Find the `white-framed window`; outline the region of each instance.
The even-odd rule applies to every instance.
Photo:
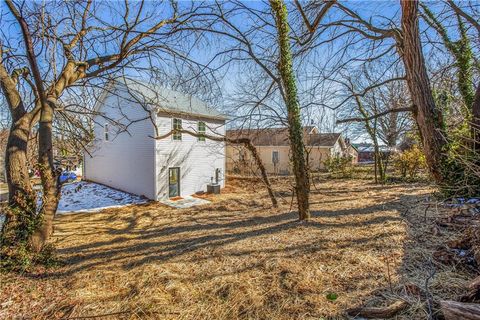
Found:
[[[277,151],[272,151],[272,163],[274,164],[278,164],[279,162],[279,152]]]
[[[109,129],[110,131],[109,125],[110,124],[106,123],[104,125],[104,141],[110,141],[110,133]]]
[[[197,130],[199,135],[198,137],[198,141],[202,141],[202,142],[206,141],[206,136],[205,138],[206,130],[206,126],[205,122],[201,121],[199,121],[197,126],[198,126]]]
[[[174,131],[173,136],[172,136],[174,141],[181,141],[182,139],[182,133],[180,132],[176,132],[176,130],[182,130],[182,120],[177,118],[173,118],[172,123],[172,128]]]

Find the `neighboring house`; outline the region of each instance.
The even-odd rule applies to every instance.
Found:
[[[290,149],[287,128],[270,128],[266,129],[249,129],[227,130],[227,137],[231,139],[242,138],[249,138],[256,148],[265,167],[268,173],[277,174],[290,174],[292,170],[290,160]],[[348,146],[340,133],[319,133],[317,128],[313,126],[303,127],[304,140],[308,154],[308,159],[311,170],[316,171],[323,169],[325,160],[331,157],[349,155],[349,151]],[[227,171],[229,172],[245,174],[257,169],[250,154],[243,146],[227,144]]]
[[[224,187],[225,157],[225,143],[211,140],[205,137],[176,132],[172,133],[173,128],[212,136],[225,134],[225,117],[205,103],[193,97],[147,84],[126,80],[114,82],[105,90],[95,108],[101,114],[95,117],[93,130],[95,138],[84,155],[83,179],[96,182],[121,190],[156,200],[189,195],[206,190],[206,186],[213,181]]]
[[[369,143],[359,143],[361,144],[356,144],[355,147],[357,149],[358,153],[358,163],[373,163],[374,161],[375,149],[373,144]],[[399,151],[395,148],[393,148],[386,146],[379,146],[379,150],[382,157],[386,159],[387,158],[392,154],[393,154]]]
[[[347,146],[347,152],[346,150],[347,155],[351,157],[352,161],[352,164],[357,164],[359,155],[358,151],[356,147],[350,143],[349,139],[345,139]]]

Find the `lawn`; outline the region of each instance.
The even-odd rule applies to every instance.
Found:
[[[399,315],[398,319],[425,319],[425,307],[413,287],[425,288],[425,280],[431,273],[430,255],[438,246],[452,236],[447,232],[438,232],[432,229],[434,218],[445,213],[434,208],[426,211],[424,203],[434,190],[424,184],[378,186],[364,180],[333,180],[316,182],[312,192],[311,204],[313,216],[310,222],[299,223],[295,212],[290,211],[291,197],[287,181],[280,179],[273,183],[280,198],[280,208],[272,209],[265,191],[260,184],[233,179],[220,196],[212,197],[210,204],[187,209],[173,209],[157,203],[140,204],[92,213],[82,213],[57,216],[54,240],[62,265],[22,275],[1,274],[0,318],[27,317],[51,319],[60,318],[99,317],[103,319],[293,319],[345,318],[346,308],[366,305],[382,305],[399,298],[409,301],[410,307]],[[429,283],[429,291],[434,297],[453,298],[471,276],[468,272],[444,266],[435,266],[436,273]],[[336,300],[326,299],[332,293],[338,296]]]

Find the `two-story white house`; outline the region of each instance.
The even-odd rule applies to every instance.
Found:
[[[158,200],[189,195],[206,190],[207,183],[217,183],[224,188],[225,156],[225,142],[208,139],[208,135],[223,137],[225,133],[225,117],[213,108],[197,98],[156,86],[131,80],[122,79],[110,83],[99,98],[96,107],[97,114],[93,119],[93,128],[94,140],[90,143],[84,156],[83,179],[100,183],[120,190]],[[173,131],[174,128],[196,133],[198,136]]]

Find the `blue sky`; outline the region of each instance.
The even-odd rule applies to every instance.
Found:
[[[227,104],[233,94],[252,82],[254,78],[258,77],[257,68],[247,61],[243,61],[225,66],[217,72],[218,86],[213,87],[215,95],[225,97],[218,102],[223,105]],[[306,80],[305,75],[315,75],[322,68],[327,68],[339,57],[333,53],[341,47],[344,41],[340,39],[332,44],[320,46],[310,55],[306,61],[296,62],[296,68],[299,72],[299,93],[306,92],[316,85],[315,80]],[[386,26],[390,24],[399,25],[400,8],[399,1],[347,1],[342,3],[357,12],[366,19],[371,20],[374,24]],[[211,60],[214,55],[232,44],[228,38],[209,35],[203,36],[207,42],[203,43],[189,52],[190,58],[201,63],[206,63]],[[112,23],[119,21],[121,15],[117,11],[122,12],[123,2],[118,2],[118,6],[112,6],[112,2],[95,2],[101,10],[98,18]],[[321,107],[313,107],[308,114],[320,125],[324,124],[326,129],[333,130],[333,124],[335,120],[335,116],[333,112]],[[7,14],[0,22],[2,28],[3,36],[18,40],[19,32],[18,25],[11,23],[12,17]],[[325,89],[318,91],[318,96],[309,97],[309,101],[316,100],[316,102],[331,106],[335,104],[335,92],[342,89],[331,84],[331,93],[327,95]],[[169,7],[161,7],[164,9],[155,11],[156,3],[150,1],[146,6],[145,14],[151,14],[156,18],[169,15],[170,11]],[[235,25],[244,30],[258,19],[240,14],[231,20]],[[258,44],[268,46],[257,50],[264,51],[275,47],[275,41],[271,38],[262,38],[262,33],[258,31],[252,40]],[[269,10],[267,1],[247,1],[244,5],[257,10]],[[298,14],[290,1],[288,5],[293,25],[298,25]],[[361,57],[363,48],[352,46],[348,53],[353,56],[357,55]],[[333,20],[338,19],[340,14],[338,9],[333,9],[327,19]],[[192,2],[182,1],[178,4],[180,9],[191,6]],[[223,61],[220,56],[211,66],[216,69]],[[364,62],[350,63],[351,69],[361,66]],[[0,10],[4,15],[7,11],[3,1],[0,5]],[[329,35],[327,32],[321,39],[328,39]],[[306,101],[305,97],[301,96],[302,103]],[[435,3],[434,7],[441,7]],[[424,47],[427,52],[430,48]]]

